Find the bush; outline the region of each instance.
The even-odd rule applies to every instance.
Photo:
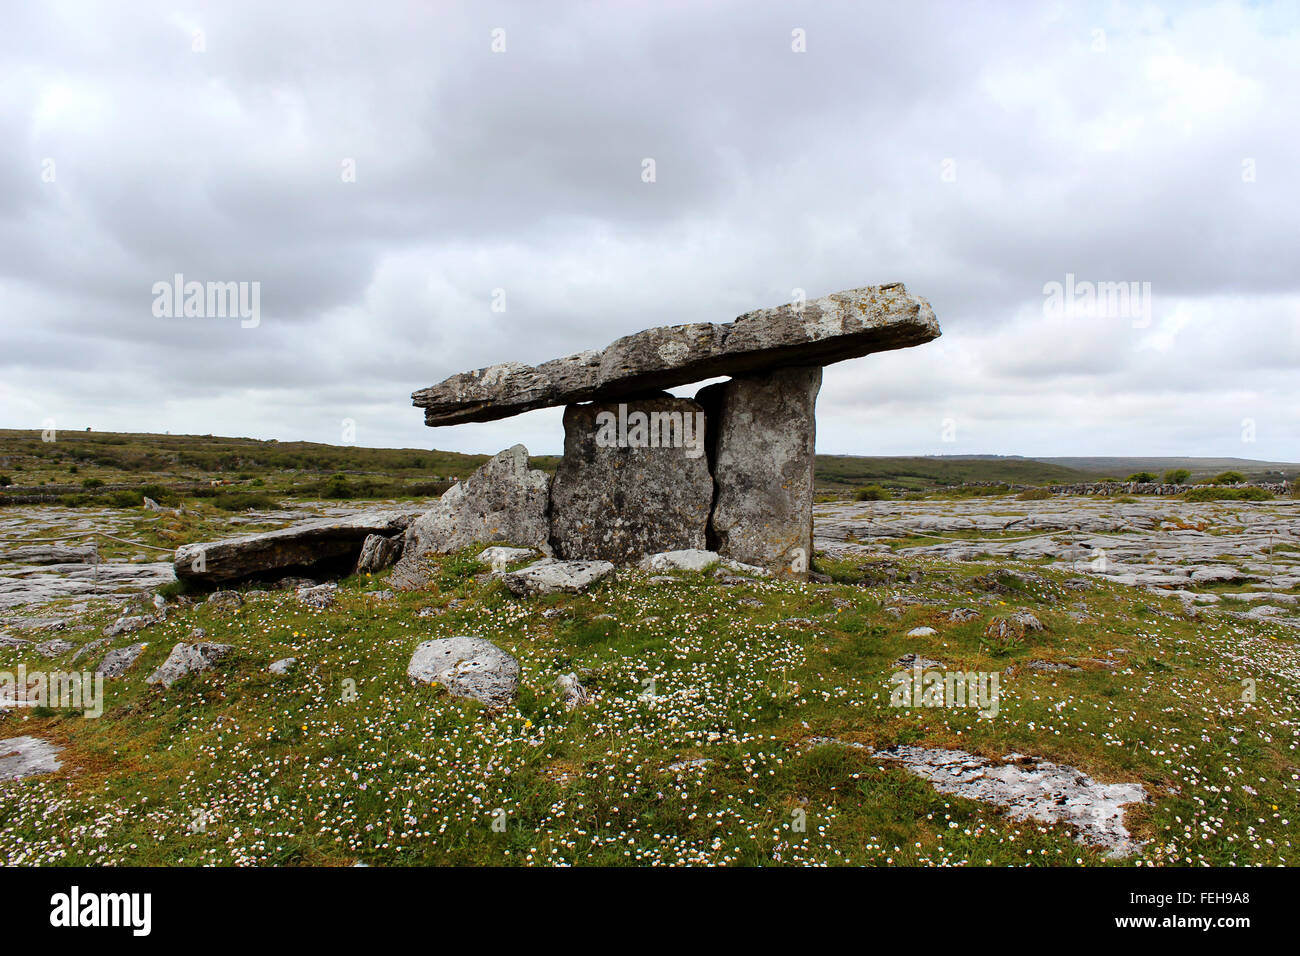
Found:
[[[81,485],[84,489],[94,489],[102,487],[105,484],[103,480],[96,478],[87,478],[82,480]]]
[[[1130,475],[1126,480],[1127,482],[1148,483],[1156,482],[1156,477],[1153,473],[1142,471]]]
[[[1042,487],[1035,487],[1021,492],[1017,497],[1018,500],[1043,500],[1051,498],[1052,494],[1048,488]]]
[[[886,500],[891,497],[889,491],[878,484],[873,484],[857,489],[854,494],[854,501],[873,501]]]
[[[1244,484],[1247,479],[1243,474],[1237,471],[1226,471],[1216,476],[1212,479],[1211,483],[1215,485],[1227,485]]]
[[[1164,482],[1168,484],[1181,485],[1187,483],[1190,478],[1190,472],[1186,469],[1170,469],[1164,473]]]
[[[1273,500],[1273,494],[1263,489],[1254,487],[1237,488],[1223,487],[1214,487],[1210,488],[1199,488],[1188,491],[1183,495],[1185,501],[1207,501],[1240,500],[1260,501]]]
[[[217,508],[224,511],[235,512],[251,509],[268,509],[277,507],[279,503],[276,499],[266,493],[248,492],[234,492],[223,494],[218,494],[212,500],[213,505]]]
[[[7,475],[0,475],[0,487],[7,487],[12,485],[13,483],[12,479]]]

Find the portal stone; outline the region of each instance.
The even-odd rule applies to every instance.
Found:
[[[814,478],[815,404],[823,377],[820,366],[781,369],[737,378],[702,389],[696,400],[711,412],[707,442],[717,491],[709,529],[709,547],[722,555],[744,563],[796,574],[806,573],[812,553],[812,513]]]
[[[705,455],[703,409],[693,401],[665,395],[622,402],[570,405],[564,413],[565,448],[552,485],[550,520],[551,543],[557,557],[564,559],[604,560],[619,564],[634,563],[646,554],[705,547],[708,518],[713,495],[713,482]]]

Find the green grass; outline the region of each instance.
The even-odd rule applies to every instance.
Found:
[[[106,713],[98,721],[57,713],[10,716],[4,734],[33,733],[66,744],[64,772],[0,787],[0,828],[8,861],[72,864],[519,864],[578,863],[1115,865],[1061,828],[1014,822],[991,807],[937,793],[914,776],[849,747],[806,745],[813,736],[872,744],[921,743],[998,756],[1014,750],[1075,765],[1101,781],[1142,781],[1154,802],[1128,811],[1130,830],[1148,842],[1143,863],[1239,865],[1295,863],[1297,701],[1282,665],[1295,657],[1294,635],[1264,624],[1184,619],[1177,602],[1107,585],[1065,599],[1087,602],[1090,624],[1063,614],[1056,583],[993,595],[973,583],[988,567],[916,561],[924,575],[905,592],[934,604],[898,605],[880,562],[817,561],[838,583],[826,586],[758,579],[726,589],[708,574],[679,574],[663,585],[628,571],[582,595],[517,600],[483,571],[470,550],[440,560],[430,589],[376,601],[384,576],[346,579],[335,608],[313,611],[282,591],[251,597],[238,613],[178,604],[166,622],[111,643],[150,642],[143,657],[121,681],[108,682]],[[965,670],[997,670],[1036,658],[1092,661],[1118,650],[1119,667],[1004,676],[999,716],[983,720],[973,711],[889,707],[890,662],[909,650]],[[481,634],[519,657],[523,682],[517,703],[499,714],[406,681],[405,665],[419,641],[457,634]],[[196,625],[237,650],[216,669],[162,691],[143,679]],[[1031,608],[1048,629],[995,648],[983,634],[991,616]],[[572,670],[598,698],[589,706],[566,712],[553,681]],[[0,648],[0,668],[69,666]],[[301,666],[286,678],[266,673],[268,662],[298,656]],[[977,607],[980,618],[960,625],[947,622],[946,607]],[[68,639],[85,642],[110,618],[102,615]],[[1256,679],[1258,700],[1242,702],[1241,678]],[[698,757],[709,765],[669,773],[667,765]],[[920,624],[937,628],[929,639],[905,636]]]

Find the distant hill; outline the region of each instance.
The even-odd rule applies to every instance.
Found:
[[[80,485],[88,481],[181,483],[217,479],[245,482],[263,478],[268,486],[281,490],[320,481],[321,476],[337,474],[380,477],[408,484],[466,477],[490,457],[418,448],[392,449],[200,435],[59,431],[52,442],[44,442],[39,431],[29,430],[0,430],[0,475],[15,486]],[[1249,476],[1300,475],[1300,465],[1232,458],[1113,457],[1027,458],[1018,456],[966,455],[892,457],[817,455],[816,482],[821,491],[848,491],[873,482],[910,491],[965,484],[1005,484],[1034,485],[1091,481],[1104,476],[1123,478],[1139,470],[1160,474],[1171,468],[1187,468],[1196,477],[1209,477],[1226,470],[1238,470]],[[558,456],[534,456],[534,466],[552,473],[558,464]]]
[[[1268,475],[1275,477],[1280,472],[1292,479],[1300,474],[1300,464],[1295,463],[1263,461],[1239,458],[1159,457],[1053,457],[1038,459],[1046,463],[1093,474],[1123,478],[1130,474],[1145,471],[1159,475],[1170,469],[1185,469],[1192,472],[1193,479],[1208,478],[1228,470],[1238,471],[1249,477]]]
[[[979,456],[939,456],[885,457],[818,455],[816,462],[816,480],[818,488],[823,491],[846,490],[873,483],[912,490],[964,484],[993,484],[1002,483],[1032,485],[1089,481],[1097,477],[1091,472],[1058,464],[1017,457]]]

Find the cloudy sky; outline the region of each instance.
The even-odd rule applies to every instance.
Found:
[[[495,4],[480,2],[75,3],[0,1],[0,426],[201,433],[340,442],[349,419],[358,444],[494,452],[521,439],[537,454],[561,450],[560,409],[498,422],[428,430],[409,393],[456,372],[508,360],[538,363],[654,325],[730,319],[753,308],[899,279],[931,301],[945,333],[938,342],[829,367],[818,408],[819,451],[863,454],[1214,455],[1300,461],[1300,15],[1293,4],[632,2]],[[157,316],[154,288],[179,273],[188,281],[259,282],[259,318]],[[1052,310],[1044,287],[1072,281],[1139,283],[1133,306]]]

